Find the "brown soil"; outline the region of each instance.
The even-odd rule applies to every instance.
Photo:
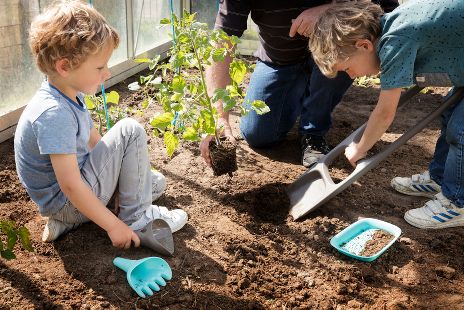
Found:
[[[151,137],[149,145],[152,163],[168,177],[168,189],[157,203],[171,208],[182,208],[189,213],[189,223],[174,236],[176,249],[174,257],[165,257],[173,271],[173,277],[163,289],[150,298],[140,299],[130,288],[122,271],[113,266],[112,261],[117,256],[134,259],[157,255],[144,247],[124,251],[113,248],[105,232],[93,224],[87,224],[52,243],[44,244],[39,240],[45,223],[20,184],[15,171],[12,139],[0,145],[0,218],[15,220],[30,230],[36,252],[30,253],[18,248],[16,261],[0,260],[0,309],[286,309],[464,309],[464,229],[454,228],[432,231],[416,229],[403,220],[404,211],[422,206],[426,199],[401,195],[389,188],[390,178],[399,175],[409,175],[425,170],[431,158],[439,129],[436,121],[342,193],[297,223],[288,218],[289,202],[285,194],[286,187],[306,170],[299,163],[299,151],[296,132],[291,132],[285,141],[271,149],[252,150],[241,140],[238,146],[238,170],[231,176],[215,177],[200,157],[197,144],[186,143],[169,160],[160,138]],[[402,229],[403,235],[382,256],[372,263],[361,262],[343,255],[329,245],[330,238],[355,221],[359,217],[373,217],[395,224]],[[352,87],[334,113],[333,127],[328,136],[329,143],[335,145],[366,120],[376,101],[379,89]],[[408,127],[434,108],[439,102],[444,90],[434,89],[427,94],[420,94],[398,112],[396,121],[374,149],[378,150],[393,141]],[[351,168],[343,166],[332,170],[335,179],[345,179]],[[128,105],[133,96],[122,92],[130,81],[118,88]],[[149,133],[149,113],[140,118]],[[238,119],[236,113],[231,119],[237,131]]]
[[[238,169],[237,162],[237,158],[236,154],[237,148],[236,144],[233,143],[228,140],[227,137],[222,137],[219,139],[221,143],[218,145],[214,140],[214,139],[210,141],[209,148],[211,160],[211,165],[215,176],[219,176],[227,174],[232,178],[232,172],[234,172]]]
[[[393,235],[383,230],[378,229],[374,234],[373,233],[372,239],[368,240],[365,245],[365,247],[361,253],[360,255],[363,256],[368,257],[374,255],[384,248],[394,237]]]

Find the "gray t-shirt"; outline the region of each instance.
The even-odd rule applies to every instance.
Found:
[[[89,112],[83,103],[85,99],[81,93],[73,101],[45,80],[38,91],[28,104],[20,117],[15,134],[14,142],[16,166],[18,175],[21,182],[34,202],[39,205],[39,212],[46,217],[57,212],[66,204],[67,199],[59,187],[51,162],[49,154],[76,154],[79,167],[81,169],[90,151],[88,145],[90,131],[93,126],[92,120]]]

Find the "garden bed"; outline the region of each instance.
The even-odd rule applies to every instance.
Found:
[[[427,199],[410,197],[396,193],[388,186],[391,178],[398,175],[410,175],[426,169],[439,133],[439,125],[436,121],[386,160],[328,203],[300,221],[294,222],[288,217],[289,203],[285,193],[285,187],[305,171],[299,164],[299,151],[296,132],[291,132],[285,141],[271,149],[251,150],[243,141],[239,141],[237,170],[232,177],[225,175],[218,177],[203,162],[196,143],[183,144],[170,159],[166,155],[162,139],[151,136],[149,140],[150,156],[153,165],[167,176],[168,190],[156,203],[172,208],[183,208],[190,216],[188,224],[174,235],[176,250],[174,257],[165,257],[173,271],[173,279],[151,298],[141,299],[130,289],[123,272],[111,264],[116,256],[134,259],[157,255],[145,248],[121,250],[112,247],[106,233],[93,224],[87,224],[52,243],[44,244],[39,240],[45,223],[21,186],[16,175],[12,139],[0,144],[0,219],[14,219],[29,228],[35,252],[31,254],[17,247],[17,259],[10,261],[0,260],[0,309],[222,309],[464,309],[464,259],[464,229],[456,228],[431,231],[417,229],[407,224],[402,218],[405,211],[421,206]],[[399,226],[404,234],[375,262],[365,263],[346,257],[330,246],[329,239],[359,217],[377,218]],[[379,89],[353,86],[335,111],[333,127],[327,138],[334,146],[364,122],[375,104]],[[440,102],[444,89],[433,89],[428,94],[420,94],[408,105],[400,110],[396,121],[375,149],[393,141],[407,128],[430,111]],[[131,101],[137,96],[125,90],[132,79],[115,87],[122,95],[124,105],[138,105]],[[349,172],[349,167],[342,164],[331,170],[333,178],[342,180]],[[139,119],[150,133],[149,112]],[[231,119],[237,134],[238,118],[235,113]]]

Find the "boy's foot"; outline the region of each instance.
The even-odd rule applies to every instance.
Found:
[[[451,227],[464,226],[464,209],[458,207],[449,201],[442,193],[438,193],[433,199],[425,203],[423,207],[410,210],[405,213],[404,218],[408,223],[416,227],[421,228],[435,229]]]
[[[151,171],[152,181],[152,201],[154,201],[160,197],[166,188],[166,179],[164,175],[158,171],[154,170],[149,170]]]
[[[302,152],[302,165],[308,168],[317,163],[318,160],[324,156],[329,152],[330,152],[330,148],[323,137],[309,134],[306,134],[301,137],[300,143]]]
[[[436,182],[431,179],[428,170],[420,174],[416,174],[411,177],[396,177],[391,180],[391,186],[397,191],[404,194],[409,195],[416,196],[420,196],[432,198],[437,194],[441,192],[441,187]]]
[[[62,221],[57,220],[49,218],[45,226],[42,236],[42,241],[45,242],[50,242],[56,240],[57,238],[63,234],[68,232],[80,226],[80,223],[71,224],[62,222]]]
[[[129,226],[135,231],[142,229],[150,222],[155,219],[162,219],[167,222],[170,228],[172,233],[173,233],[179,230],[186,224],[188,220],[188,216],[186,212],[181,209],[169,210],[165,207],[155,205],[151,205],[145,212],[145,214],[138,220]]]

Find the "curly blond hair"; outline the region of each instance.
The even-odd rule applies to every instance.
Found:
[[[355,44],[357,40],[363,39],[367,39],[373,42],[380,36],[381,31],[380,18],[384,13],[381,7],[368,0],[358,0],[345,3],[337,4],[328,9],[319,16],[316,22],[309,40],[309,48],[312,54],[314,60],[324,75],[331,78],[335,77],[337,73],[335,66],[338,62],[347,60],[356,50]]]
[[[108,43],[112,43],[115,49],[119,44],[119,36],[115,29],[108,24],[103,16],[95,9],[91,6],[79,1],[63,1],[50,7],[41,14],[36,17],[32,24],[30,29],[29,40],[30,46],[38,68],[45,74],[52,74],[56,72],[55,67],[56,62],[61,59],[67,59],[69,62],[69,69],[73,69],[77,68],[85,61],[87,57],[100,51],[103,45]]]

